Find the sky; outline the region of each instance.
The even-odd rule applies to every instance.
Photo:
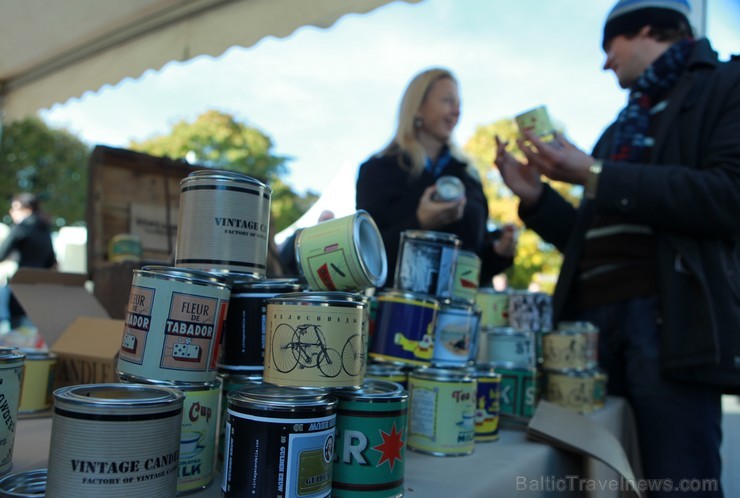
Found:
[[[218,58],[203,56],[184,63],[174,62],[157,71],[149,71],[136,80],[130,79],[40,112],[41,117],[53,126],[67,128],[89,143],[125,148],[131,141],[166,134],[177,121],[191,121],[209,109],[218,109],[265,133],[274,143],[273,153],[290,157],[288,182],[298,192],[309,190],[322,193],[352,181],[358,165],[387,144],[393,133],[401,95],[413,75],[432,66],[447,67],[458,77],[463,109],[453,140],[461,146],[474,134],[475,128],[544,104],[554,119],[562,124],[572,142],[589,151],[602,131],[626,102],[626,93],[619,88],[612,73],[603,71],[604,55],[601,49],[602,22],[615,0],[424,0],[415,4],[395,1],[368,14],[344,16],[328,30],[305,26],[284,40],[268,37],[249,49],[234,47]],[[723,60],[740,48],[740,0],[707,0],[707,34]]]

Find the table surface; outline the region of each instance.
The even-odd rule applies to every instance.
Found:
[[[405,472],[405,496],[423,498],[489,498],[493,496],[578,496],[589,495],[585,493],[550,489],[553,480],[567,476],[586,476],[601,479],[617,479],[617,474],[600,462],[527,439],[524,430],[501,429],[499,441],[476,444],[473,455],[454,457],[439,457],[406,451]],[[12,473],[46,468],[51,431],[51,417],[22,419],[18,420],[14,449]],[[632,437],[626,402],[622,398],[608,397],[605,409],[586,416],[611,431],[624,445]],[[196,498],[212,498],[221,497],[220,485],[221,475],[216,471],[213,483],[205,490],[187,495]]]

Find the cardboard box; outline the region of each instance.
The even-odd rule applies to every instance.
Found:
[[[58,355],[55,375],[55,388],[71,385],[95,383],[117,382],[117,358],[125,324],[124,320],[112,320],[104,308],[86,288],[87,275],[28,268],[20,268],[10,282],[10,288],[52,351]]]

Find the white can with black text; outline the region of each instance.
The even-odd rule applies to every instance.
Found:
[[[21,388],[23,376],[25,355],[14,347],[0,347],[0,414],[3,418],[0,422],[0,475],[7,473],[12,467],[12,460],[17,418],[21,393]]]

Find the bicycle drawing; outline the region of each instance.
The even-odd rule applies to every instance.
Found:
[[[357,349],[356,342],[362,344],[360,334],[352,335],[344,344],[341,355],[337,350],[328,346],[320,326],[311,324],[301,324],[294,329],[291,325],[283,323],[277,326],[273,335],[272,348],[273,365],[280,373],[288,373],[297,368],[317,368],[323,376],[331,378],[337,377],[343,369],[350,376],[357,376],[363,368],[365,359],[364,351]]]

